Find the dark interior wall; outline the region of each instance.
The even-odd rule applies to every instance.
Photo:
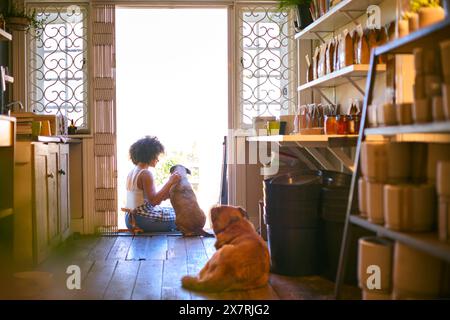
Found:
[[[0,41],[0,65],[3,66],[8,66],[8,54],[9,42],[7,41]],[[6,97],[4,97],[4,93],[0,89],[0,114],[3,114],[4,106]],[[6,12],[8,4],[8,0],[0,0],[0,13],[2,13]]]

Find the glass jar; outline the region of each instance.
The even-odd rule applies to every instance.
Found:
[[[333,115],[325,115],[325,120],[324,124],[325,134],[328,135],[333,135],[337,134],[337,117],[339,116]]]
[[[348,134],[359,134],[359,130],[361,117],[358,115],[354,115],[350,116],[348,124]]]
[[[337,119],[337,134],[341,134],[344,135],[349,133],[349,118],[351,118],[347,115],[339,115]]]

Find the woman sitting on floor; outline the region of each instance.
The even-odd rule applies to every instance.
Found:
[[[137,141],[130,147],[129,154],[135,168],[128,174],[126,187],[127,189],[127,208],[121,209],[127,212],[125,220],[128,229],[133,233],[140,232],[159,232],[172,231],[176,229],[174,208],[168,207],[164,207],[158,206],[161,202],[169,198],[169,192],[171,187],[179,182],[180,177],[177,173],[173,173],[165,185],[158,192],[156,189],[153,174],[147,169],[150,167],[155,167],[159,160],[159,156],[164,152],[164,147],[156,137],[148,136]]]

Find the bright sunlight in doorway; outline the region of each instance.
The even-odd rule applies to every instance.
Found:
[[[180,163],[191,169],[193,175],[189,178],[196,192],[199,203],[205,213],[209,213],[209,208],[219,202],[222,164],[222,141],[227,132],[228,98],[227,45],[227,10],[223,8],[206,9],[192,8],[187,9],[135,8],[123,7],[116,10],[117,82],[117,98],[118,208],[123,207],[126,199],[125,183],[127,174],[133,166],[128,156],[129,146],[138,139],[147,135],[156,135],[165,147],[166,153],[157,166],[154,175],[159,186],[167,180],[169,167],[176,163]],[[119,213],[119,228],[125,228],[123,216]],[[167,201],[161,205],[171,205]]]

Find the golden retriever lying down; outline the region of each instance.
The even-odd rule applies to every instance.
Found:
[[[247,214],[242,208],[230,206],[221,206],[211,209],[211,218],[214,230],[217,239],[215,246],[217,250],[200,272],[197,277],[189,276],[182,277],[182,284],[184,288],[200,291],[216,292],[236,290],[245,290],[263,286],[267,284],[269,278],[270,260],[269,252],[266,243],[257,233],[254,227],[248,219]]]

